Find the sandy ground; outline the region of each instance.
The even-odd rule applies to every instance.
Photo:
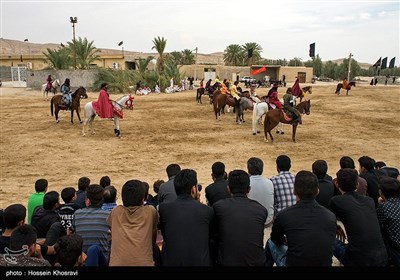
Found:
[[[211,183],[211,165],[216,161],[225,162],[228,171],[235,169],[246,169],[246,160],[255,155],[264,161],[264,175],[268,177],[276,174],[275,160],[278,155],[286,154],[292,158],[292,173],[302,170],[311,170],[312,163],[318,159],[327,160],[329,168],[328,173],[333,176],[339,168],[339,158],[344,155],[350,156],[356,161],[361,155],[368,155],[391,166],[400,167],[399,147],[400,123],[398,115],[400,86],[372,86],[361,84],[351,90],[348,97],[344,92],[339,96],[334,95],[335,85],[315,84],[311,97],[311,115],[303,117],[303,124],[298,127],[296,144],[291,141],[291,126],[285,125],[285,135],[277,135],[273,144],[264,142],[262,133],[253,137],[251,130],[251,111],[245,114],[246,123],[239,125],[235,124],[233,113],[224,114],[221,122],[216,122],[207,97],[203,97],[203,105],[195,104],[195,91],[145,96],[135,96],[135,110],[124,112],[124,118],[121,122],[122,140],[113,136],[113,121],[96,118],[94,122],[97,134],[84,137],[80,134],[82,127],[74,115],[74,125],[69,123],[70,113],[63,111],[59,114],[61,121],[58,125],[50,114],[50,102],[42,99],[41,92],[23,88],[0,88],[1,144],[1,175],[0,208],[15,203],[26,204],[29,195],[34,189],[34,182],[41,177],[49,180],[49,190],[61,191],[65,186],[75,186],[80,177],[87,176],[96,184],[103,175],[109,175],[113,184],[119,191],[126,180],[137,179],[147,181],[150,185],[159,178],[166,180],[166,165],[177,162],[183,168],[191,168],[197,171],[199,183],[205,187]],[[85,103],[98,98],[98,92],[88,92],[89,99],[82,101],[81,108]],[[268,89],[258,89],[258,94],[263,95]],[[123,94],[116,94],[111,97],[116,99]],[[280,88],[280,97],[286,89]]]

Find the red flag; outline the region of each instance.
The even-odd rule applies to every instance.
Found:
[[[260,67],[262,68],[252,70],[251,73],[251,75],[255,76],[256,75],[261,73],[267,70],[267,68],[265,67]]]

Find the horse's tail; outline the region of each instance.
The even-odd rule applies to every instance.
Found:
[[[55,96],[53,96],[50,101],[50,104],[51,116],[53,116],[53,108],[54,100],[53,102],[54,97]]]

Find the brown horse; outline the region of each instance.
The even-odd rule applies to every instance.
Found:
[[[269,111],[268,111],[265,116],[264,125],[265,141],[268,142],[268,134],[269,134],[271,138],[271,142],[273,142],[273,137],[271,133],[271,130],[279,124],[279,122],[286,124],[291,124],[292,126],[292,138],[293,142],[296,142],[295,137],[297,127],[298,123],[296,122],[294,123],[293,124],[291,120],[287,120],[284,115],[282,111],[279,109],[274,109]],[[301,114],[305,114],[309,115],[310,113],[310,106],[311,108],[310,100],[309,100],[299,103],[296,107],[296,108]]]
[[[222,94],[220,90],[219,89],[215,91],[214,90],[213,97],[214,95],[213,101],[213,105],[214,111],[216,118],[217,122],[219,120],[218,115],[220,118],[221,112],[224,113],[224,109],[226,105],[228,105],[234,108],[235,108],[236,118],[236,122],[240,124],[240,118],[241,112],[238,111],[236,107],[235,100],[231,95],[227,94]]]
[[[80,100],[88,98],[85,88],[81,86],[71,95],[72,97],[72,101],[70,106],[71,114],[71,124],[73,124],[73,112],[76,111],[76,113],[81,124],[82,122],[80,116]],[[62,95],[56,95],[51,98],[50,104],[51,102],[51,114],[53,117],[53,106],[54,104],[54,108],[56,121],[58,124],[59,122],[58,114],[60,110],[67,110],[67,108],[64,104],[62,100]]]
[[[301,103],[303,98],[304,98],[306,93],[312,94],[312,86],[308,86],[301,88],[302,92],[299,96],[296,97],[299,98],[300,98],[300,103]]]

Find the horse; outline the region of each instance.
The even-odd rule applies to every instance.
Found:
[[[133,110],[133,101],[134,97],[129,94],[123,96],[117,100],[112,102],[114,109],[113,111],[114,131],[115,136],[121,137],[120,129],[119,124],[119,118],[122,117],[122,113],[123,109]],[[84,107],[85,115],[85,119],[83,123],[82,134],[84,136],[86,136],[85,128],[89,122],[91,133],[95,134],[93,127],[93,121],[96,116],[96,112],[92,106],[92,102],[88,102]]]
[[[220,90],[216,90],[213,94],[214,98],[213,101],[213,105],[214,111],[216,118],[217,122],[221,119],[217,117],[219,116],[220,118],[221,112],[224,113],[224,109],[226,105],[230,106],[236,109],[236,103],[234,98],[229,94],[222,94]],[[243,111],[246,109],[252,108],[251,102],[252,101],[245,97],[242,97],[240,101],[241,109],[242,110],[235,110],[236,116],[236,121],[239,125],[243,120],[244,123],[243,115]]]
[[[57,90],[60,85],[60,81],[57,79],[56,79],[52,82],[52,86],[50,90],[47,87],[48,84],[47,83],[43,84],[42,85],[43,98],[47,101],[48,99],[48,93],[49,91],[53,93],[53,97],[57,92]]]
[[[301,88],[302,92],[301,94],[296,97],[296,98],[300,98],[300,102],[298,103],[301,103],[303,98],[307,97],[306,96],[306,93],[312,94],[312,86],[308,86]]]
[[[348,95],[349,89],[350,91],[352,86],[356,87],[356,82],[354,81],[350,81],[352,82],[349,82],[347,87],[346,90],[346,95]],[[341,88],[342,90],[343,85],[342,83],[338,83],[337,86],[335,93],[335,94],[339,95],[340,93]]]
[[[74,110],[75,110],[79,120],[81,124],[82,122],[80,116],[80,100],[88,98],[88,96],[85,88],[81,86],[71,95],[72,97],[72,101],[70,106],[71,108],[71,124],[73,124],[73,114]],[[67,110],[67,108],[64,104],[62,100],[62,95],[56,95],[51,98],[50,104],[51,106],[51,114],[53,117],[53,106],[54,104],[55,118],[57,123],[59,123],[59,121],[58,114],[60,110]]]
[[[260,132],[257,127],[258,123],[262,124],[261,123],[262,116],[272,109],[267,102],[268,98],[265,96],[261,98],[261,102],[258,103],[254,103],[253,109],[252,120],[252,131],[253,135],[255,135]],[[277,133],[280,134],[284,134],[283,127],[282,123],[280,123],[277,128]]]
[[[213,102],[213,94],[209,94],[209,93],[205,91],[205,88],[198,88],[196,94],[196,102],[200,104],[202,104],[201,97],[203,95],[207,95],[209,96],[210,104],[214,103]]]
[[[293,123],[289,120],[286,119],[281,109],[274,109],[269,111],[265,114],[264,127],[265,141],[268,142],[268,134],[269,134],[271,138],[271,142],[273,142],[273,137],[271,133],[271,130],[279,124],[279,122],[286,124],[291,124],[292,126],[292,138],[293,142],[296,142],[295,137],[297,127],[298,123],[297,122]],[[309,115],[310,113],[310,106],[311,108],[310,100],[309,100],[299,103],[296,107],[296,108],[301,114],[305,114]]]

